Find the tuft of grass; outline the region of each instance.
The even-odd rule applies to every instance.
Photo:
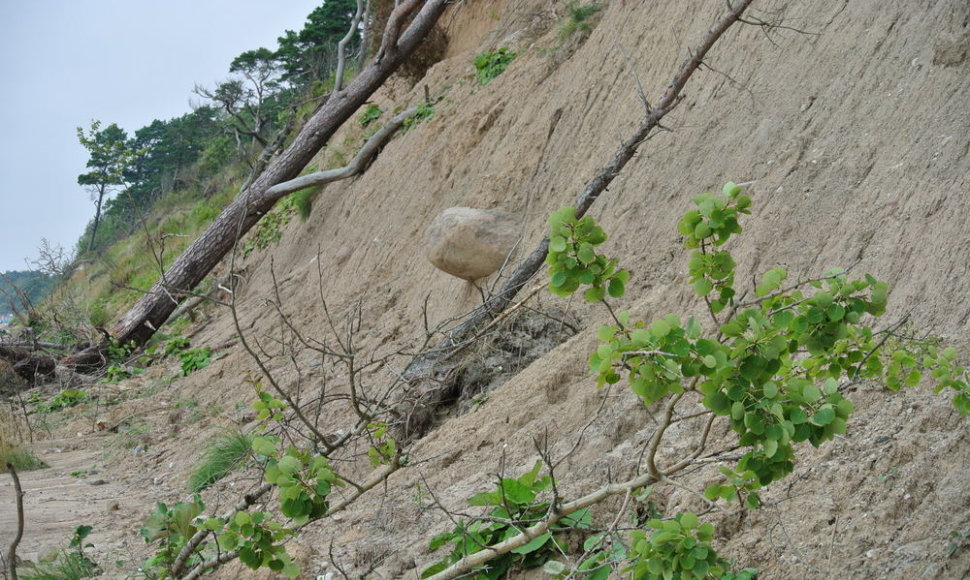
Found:
[[[7,473],[6,463],[11,463],[18,472],[34,470],[48,467],[46,464],[29,450],[14,444],[8,443],[0,440],[0,473]]]
[[[296,192],[292,194],[294,200],[294,204],[298,214],[303,221],[309,218],[312,211],[312,207],[313,201],[318,193],[323,189],[320,187],[311,187]]]
[[[54,561],[36,564],[28,564],[26,569],[19,572],[19,577],[24,580],[77,580],[96,577],[100,575],[97,565],[86,556],[71,552],[62,552]]]
[[[202,460],[193,472],[188,481],[188,486],[191,492],[195,493],[200,492],[224,477],[233,470],[242,466],[250,455],[252,440],[251,436],[238,431],[231,431],[217,437],[204,453]]]
[[[605,6],[599,2],[583,5],[572,3],[567,6],[568,14],[560,29],[560,38],[564,39],[570,36],[578,30],[589,31],[593,23],[593,17],[603,10]]]
[[[92,530],[91,526],[82,525],[76,528],[68,550],[59,551],[54,561],[37,564],[30,563],[19,568],[19,577],[25,580],[78,580],[100,576],[101,571],[97,564],[84,553],[84,548],[93,546],[83,542]]]

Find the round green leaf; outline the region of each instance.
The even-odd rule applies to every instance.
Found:
[[[692,529],[698,526],[698,519],[697,515],[690,512],[686,512],[681,515],[680,522],[684,529]]]
[[[558,236],[554,236],[550,238],[550,251],[555,252],[561,252],[565,251],[567,246],[565,238]]]
[[[623,296],[625,292],[625,285],[623,281],[620,276],[616,276],[611,278],[608,286],[608,292],[611,297],[618,298]]]
[[[702,297],[709,295],[713,288],[713,284],[706,278],[700,278],[694,282],[693,286],[695,294]]]
[[[671,331],[671,327],[666,321],[662,320],[655,320],[651,326],[651,331],[654,336],[658,338],[661,338],[667,335]]]
[[[584,293],[584,299],[589,302],[598,302],[603,300],[606,292],[604,288],[600,286],[601,287],[592,287],[588,289]]]
[[[292,475],[302,468],[302,464],[297,458],[290,456],[284,456],[277,463],[277,467],[279,468],[280,472],[286,475]]]
[[[829,425],[836,417],[836,413],[834,408],[832,405],[826,404],[821,407],[812,417],[811,422],[816,425],[821,426]]]

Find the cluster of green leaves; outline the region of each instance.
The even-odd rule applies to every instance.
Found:
[[[741,214],[750,214],[751,199],[741,194],[741,188],[729,182],[723,189],[724,196],[715,196],[707,192],[693,199],[699,209],[688,211],[679,222],[678,229],[685,238],[685,248],[705,247],[705,251],[692,253],[688,265],[688,269],[695,292],[707,300],[713,313],[721,312],[734,296],[734,272],[736,265],[731,254],[725,251],[709,251],[708,246],[718,247],[724,244],[731,236],[742,232],[738,219]],[[714,291],[718,292],[716,298],[708,298]]]
[[[237,550],[241,562],[251,569],[268,568],[288,578],[297,578],[301,569],[291,559],[282,542],[295,534],[294,530],[285,526],[277,521],[270,519],[266,512],[251,512],[239,511],[227,521],[217,518],[210,518],[202,525],[207,529],[217,531],[219,547],[224,550]]]
[[[169,338],[166,342],[162,352],[163,356],[169,357],[172,356],[176,356],[183,351],[191,347],[191,341],[187,337],[175,335]]]
[[[179,553],[193,535],[199,530],[200,517],[206,506],[197,493],[190,501],[176,503],[170,506],[162,502],[157,502],[155,511],[145,520],[140,530],[140,534],[147,543],[158,543],[155,553],[142,564],[141,568],[153,577],[161,579],[171,577],[171,567]],[[202,555],[195,554],[187,561],[190,566],[202,562]]]
[[[86,578],[100,577],[101,571],[96,562],[84,553],[84,548],[93,547],[90,543],[83,543],[93,529],[90,525],[81,525],[76,527],[69,545],[69,549],[59,551],[53,560],[36,564],[31,563],[18,568],[19,577],[25,580],[78,580]]]
[[[401,130],[402,132],[406,132],[416,125],[433,117],[436,112],[432,103],[422,102],[417,107],[417,111],[403,122]]]
[[[271,418],[276,422],[282,422],[284,418],[282,411],[286,409],[287,405],[282,401],[263,389],[261,383],[250,378],[250,382],[253,387],[257,397],[257,401],[252,404],[253,409],[257,412],[257,421],[264,421]]]
[[[970,413],[970,373],[967,368],[960,366],[956,361],[957,351],[952,347],[940,347],[938,339],[929,338],[921,340],[890,340],[893,348],[883,355],[882,362],[885,368],[887,386],[895,391],[904,386],[915,386],[921,381],[923,376],[928,374],[936,382],[935,391],[939,392],[948,388],[955,391],[952,401],[953,406],[963,415]]]
[[[357,120],[362,127],[367,127],[381,117],[384,111],[377,105],[373,103],[369,103],[365,108],[363,112],[359,115]]]
[[[330,507],[327,498],[333,486],[342,486],[342,482],[335,474],[326,458],[313,454],[309,451],[290,446],[280,453],[281,441],[276,435],[261,435],[253,438],[252,449],[267,460],[264,478],[267,482],[275,484],[279,488],[281,513],[291,519],[294,525],[299,526],[325,515]]]
[[[371,440],[372,444],[368,449],[368,455],[371,465],[374,467],[391,463],[398,454],[398,448],[396,440],[388,435],[388,428],[386,423],[379,423],[375,422],[368,425],[368,433]]]
[[[432,551],[449,544],[453,547],[448,555],[423,571],[420,577],[427,578],[445,569],[466,556],[480,551],[519,534],[521,529],[543,520],[551,509],[550,502],[540,499],[540,495],[552,488],[552,479],[548,475],[539,477],[542,464],[537,461],[533,469],[518,478],[499,478],[495,490],[472,495],[467,501],[470,505],[489,507],[487,517],[469,522],[459,522],[451,531],[436,535],[428,545]],[[469,577],[479,580],[495,580],[503,577],[512,566],[527,568],[539,566],[566,550],[567,546],[555,536],[570,529],[586,529],[590,527],[590,513],[584,509],[565,517],[548,531],[525,544],[492,560],[474,571]]]
[[[114,361],[123,361],[129,358],[137,348],[137,345],[132,341],[126,344],[123,344],[117,340],[112,338],[108,342],[106,349],[106,354],[109,360]]]
[[[211,361],[212,352],[211,347],[191,348],[191,340],[183,336],[176,335],[167,339],[162,350],[162,356],[167,357],[177,357],[180,361],[181,372],[182,376],[186,376],[209,365]]]
[[[104,372],[104,376],[101,380],[102,383],[116,383],[140,374],[144,372],[144,369],[139,368],[122,364],[112,364],[107,367]]]
[[[699,523],[698,516],[686,511],[669,520],[650,519],[645,525],[654,531],[637,530],[631,531],[631,563],[626,571],[636,580],[665,580],[670,578],[691,579],[749,580],[757,576],[757,570],[747,569],[732,573],[732,562],[718,556],[710,545],[715,529],[710,523]]]
[[[487,85],[498,76],[504,72],[512,61],[516,58],[518,54],[503,47],[495,51],[481,54],[476,57],[473,63],[476,70],[476,78],[480,85]]]
[[[607,240],[606,234],[588,215],[577,220],[575,207],[566,207],[550,215],[548,222],[550,226],[549,247],[546,262],[549,266],[550,284],[550,291],[559,296],[567,296],[576,291],[583,284],[591,286],[585,291],[584,296],[587,301],[596,302],[603,300],[607,293],[613,297],[623,296],[625,289],[625,285],[629,278],[629,271],[616,269],[617,260],[596,253],[595,248]]]
[[[575,573],[563,562],[556,560],[547,561],[542,568],[544,572],[556,578],[581,578],[585,580],[605,580],[609,578],[613,570],[625,567],[629,557],[630,551],[626,544],[613,534],[603,533],[598,533],[586,538],[583,544],[583,558],[575,567]]]
[[[210,364],[212,351],[210,347],[206,346],[201,348],[187,349],[179,353],[178,357],[180,358],[182,376],[187,376],[193,372],[204,368]]]
[[[884,377],[882,357],[871,355],[884,346],[862,317],[880,317],[885,311],[889,286],[869,276],[851,280],[843,269],[833,269],[820,278],[796,282],[783,288],[788,272],[781,267],[766,271],[748,303],[735,301],[735,263],[729,252],[718,248],[742,230],[737,218],[748,212],[752,201],[734,183],[727,183],[721,196],[706,194],[694,198],[697,209],[686,213],[678,226],[688,248],[696,249],[688,262],[694,292],[705,299],[718,326],[716,336],[706,339],[702,325],[693,318],[683,325],[674,314],[650,323],[632,322],[621,312],[616,325],[600,328],[599,336],[603,342],[589,360],[600,384],[618,382],[625,372],[633,391],[648,404],[688,388],[703,394],[702,403],[717,415],[728,417],[743,446],[753,447],[737,464],[742,480],[753,474],[762,486],[782,477],[793,469],[794,443],[806,440],[816,446],[844,432],[853,405],[840,394],[840,381]],[[922,361],[904,349],[890,353],[889,378],[906,376],[896,383],[918,384],[928,369],[941,387],[956,388],[960,402],[965,395],[964,371],[953,363],[953,350],[926,349]],[[730,307],[722,321],[716,317]],[[724,488],[716,496],[731,495]]]
[[[48,401],[37,406],[36,411],[44,413],[50,413],[74,406],[78,404],[90,401],[91,397],[87,392],[81,389],[75,389],[71,388],[63,390]]]
[[[296,212],[295,202],[291,196],[287,196],[275,206],[273,210],[263,216],[252,231],[246,236],[246,240],[243,246],[243,256],[247,257],[257,250],[264,250],[271,245],[278,244],[282,237],[283,230]]]
[[[659,580],[673,578],[688,580],[751,580],[758,575],[757,569],[746,569],[735,572],[733,562],[718,555],[711,545],[715,528],[709,523],[700,523],[697,515],[687,512],[668,519],[651,518],[642,524],[643,528],[633,530],[623,538],[621,533],[613,531],[600,532],[589,537],[584,541],[582,559],[571,569],[561,561],[550,561],[545,564],[544,571],[556,578],[582,578],[586,580],[607,580],[616,570],[635,580]],[[641,497],[649,495],[648,489]]]
[[[141,565],[143,570],[155,578],[173,578],[176,572],[172,569],[180,552],[191,538],[201,531],[215,532],[217,547],[220,551],[237,550],[240,560],[253,570],[264,566],[292,579],[299,575],[299,568],[288,555],[282,542],[293,535],[293,530],[272,519],[264,512],[237,511],[227,518],[209,517],[204,514],[205,504],[197,493],[191,501],[176,503],[170,506],[158,501],[155,511],[146,520],[140,532],[147,543],[158,543],[157,552]],[[186,562],[187,569],[202,563],[210,556],[196,550]]]

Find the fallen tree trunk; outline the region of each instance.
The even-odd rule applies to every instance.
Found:
[[[47,354],[14,346],[0,345],[0,357],[10,362],[14,372],[32,385],[36,379],[45,379],[54,375],[57,362],[55,358]]]
[[[398,416],[397,436],[404,440],[412,440],[422,434],[430,425],[436,408],[444,402],[453,398],[460,378],[456,362],[449,360],[469,343],[473,341],[481,328],[509,307],[516,295],[537,273],[545,261],[548,251],[549,239],[545,236],[533,251],[516,269],[500,290],[477,309],[462,323],[448,332],[448,336],[432,349],[415,359],[404,372],[404,379],[413,385],[395,406],[395,412]],[[741,0],[734,5],[716,22],[699,45],[691,51],[656,104],[649,106],[645,97],[641,95],[648,110],[634,131],[622,144],[611,160],[588,182],[576,200],[577,217],[582,217],[619,174],[644,142],[660,128],[662,119],[681,102],[683,90],[689,80],[702,64],[706,55],[726,31],[738,20],[754,0]]]
[[[161,277],[159,281],[130,309],[110,332],[112,338],[123,344],[142,345],[161,327],[185,297],[232,249],[238,238],[254,226],[289,191],[273,187],[295,178],[347,119],[376,91],[419,45],[432,29],[448,4],[447,0],[405,0],[393,11],[384,32],[382,44],[374,60],[344,89],[334,92],[326,103],[317,111],[300,131],[292,144],[282,153],[242,192],[233,201]],[[101,364],[103,344],[65,358],[64,363],[82,367]]]

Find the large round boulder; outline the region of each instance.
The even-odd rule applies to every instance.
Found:
[[[500,268],[515,245],[520,235],[521,221],[517,215],[499,210],[485,210],[462,207],[454,207],[445,210],[434,219],[428,228],[426,236],[427,258],[437,268],[451,275],[471,281],[488,276]]]

